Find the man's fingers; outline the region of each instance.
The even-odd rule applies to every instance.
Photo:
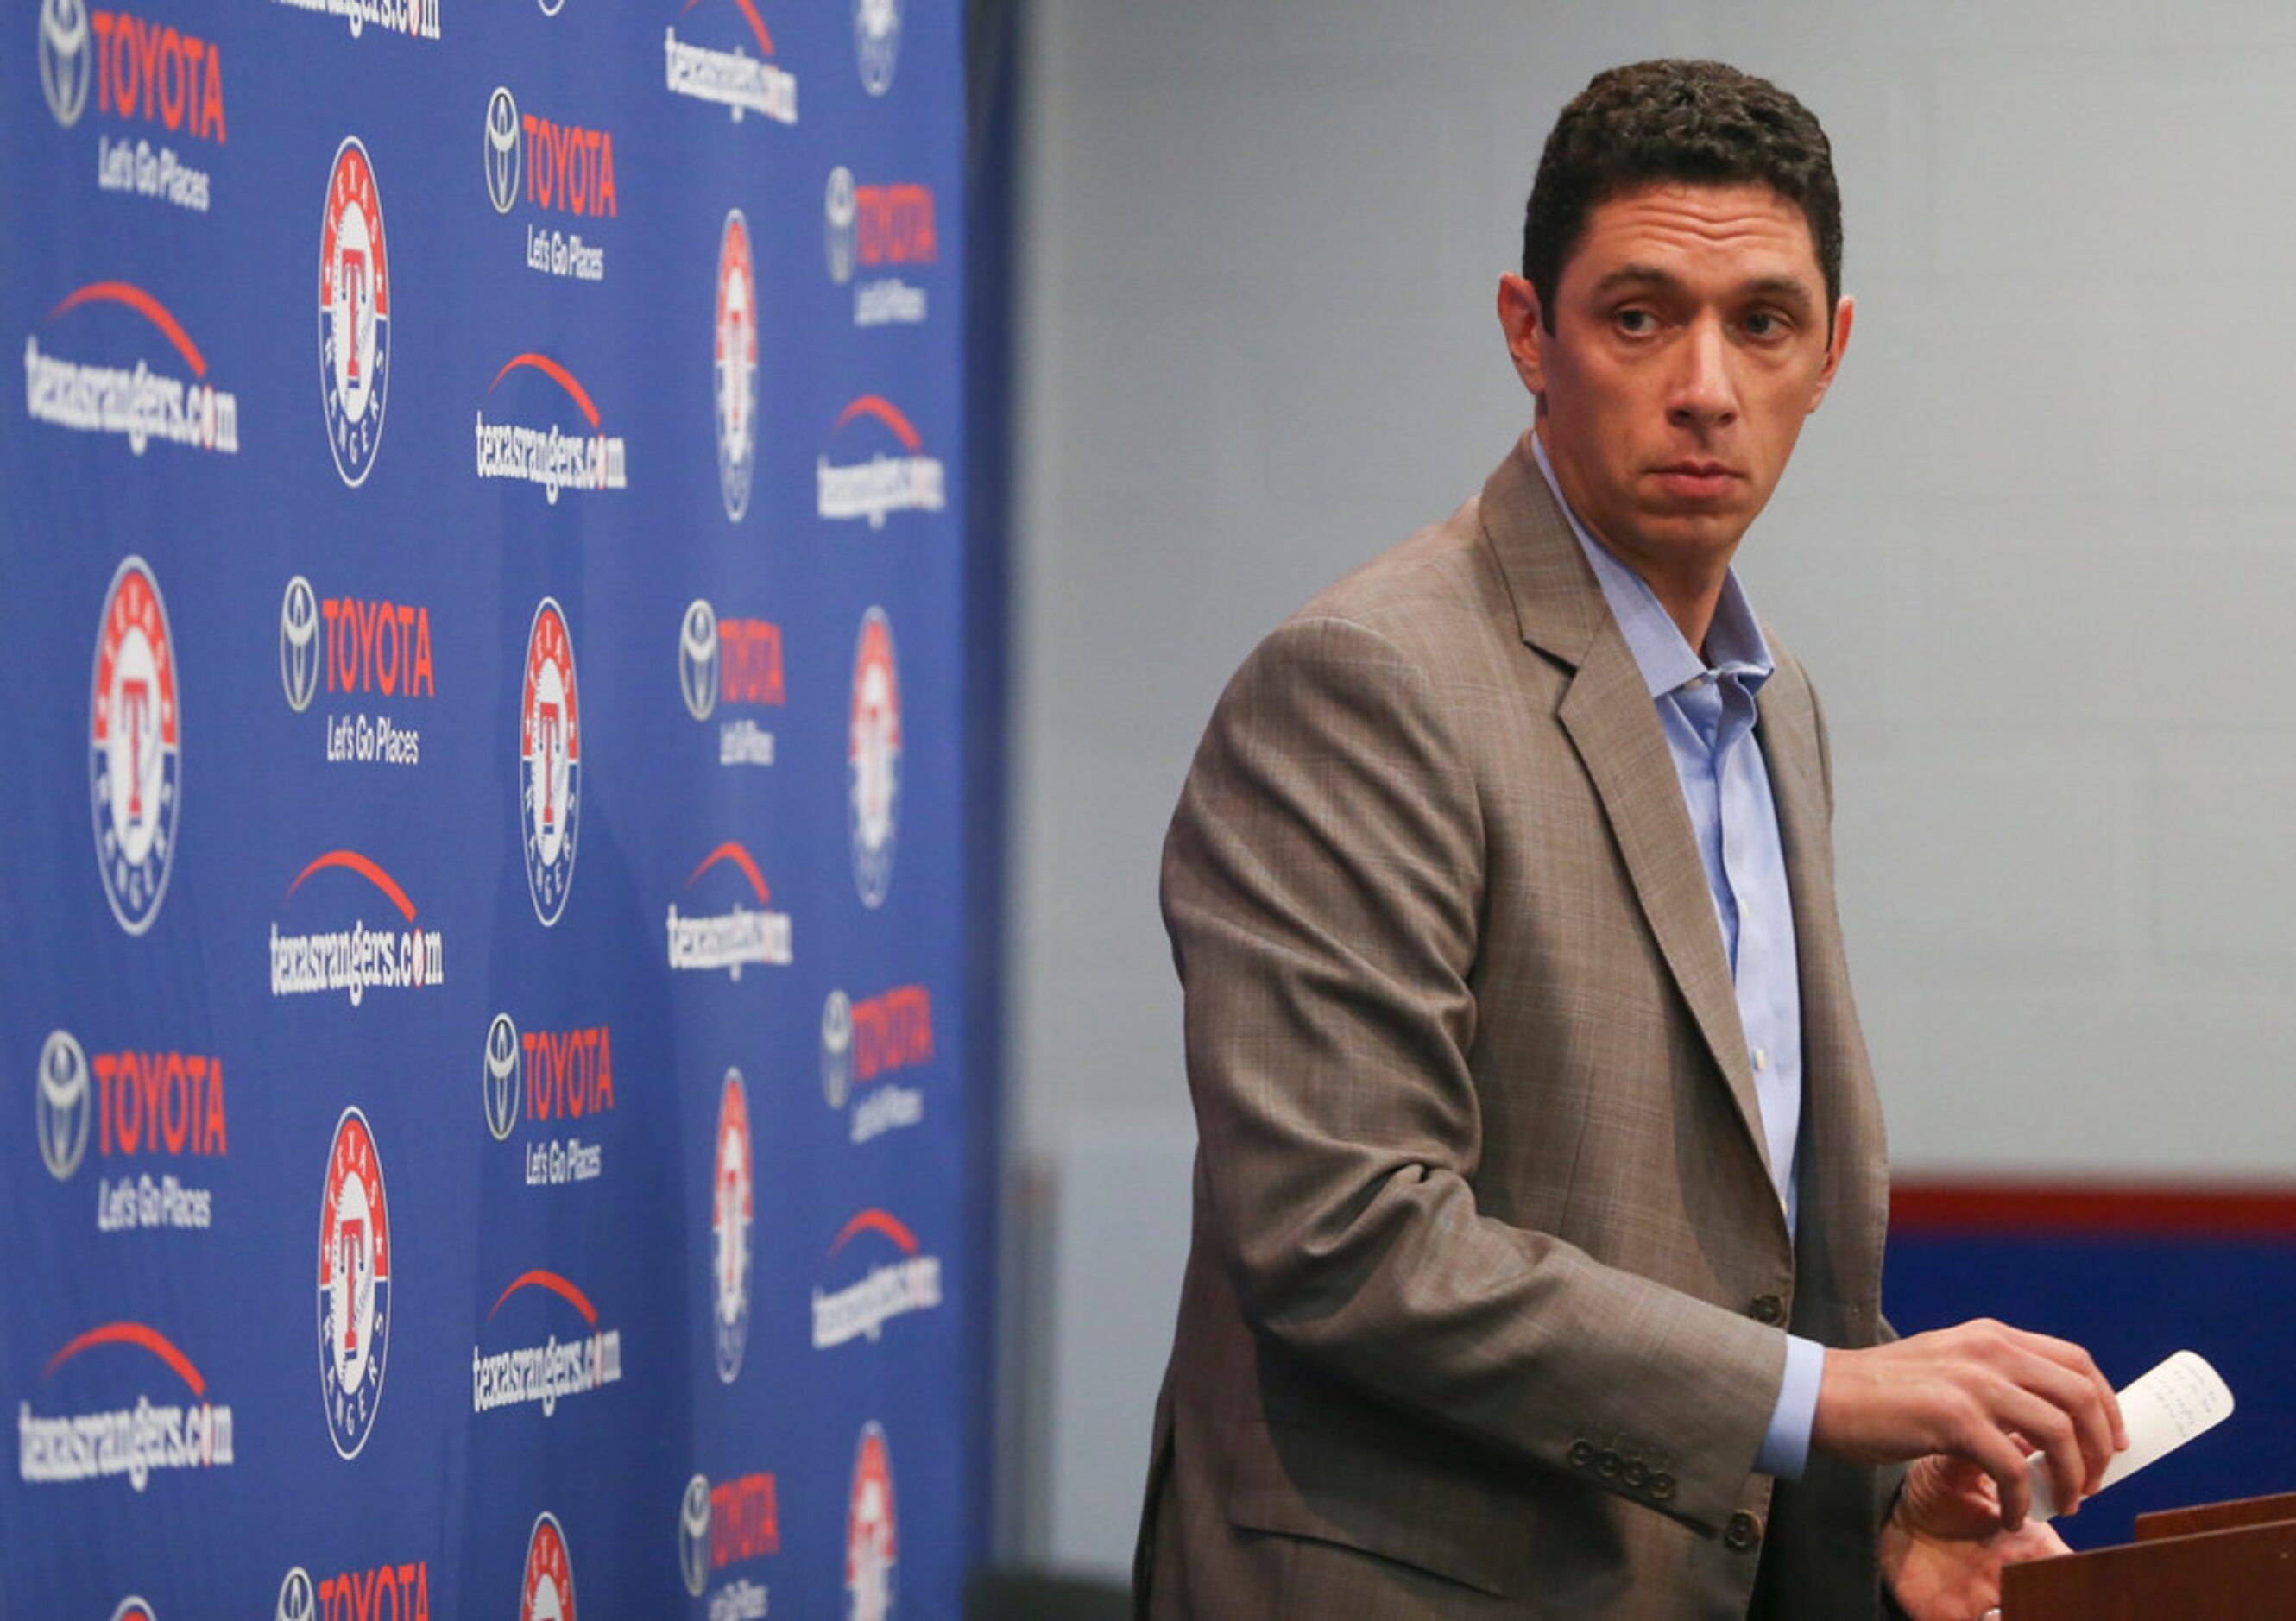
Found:
[[[2087,1352],[2077,1345],[2043,1336],[2035,1336],[2050,1346],[2054,1360],[2084,1379],[2094,1392],[2095,1405],[2103,1417],[2103,1428],[2111,1442],[2104,1456],[2109,1462],[2111,1453],[2126,1447],[2128,1439],[2116,1392]]]
[[[1986,1322],[1972,1325],[1958,1380],[1999,1438],[2019,1460],[2013,1482],[1998,1466],[1988,1438],[1964,1441],[1964,1453],[1981,1461],[2001,1488],[2004,1527],[2016,1529],[2030,1511],[2030,1482],[2022,1454],[2038,1451],[2057,1512],[2070,1513],[2100,1483],[2116,1445],[2117,1404],[2085,1351],[2062,1340]]]
[[[2087,1491],[2088,1467],[2080,1449],[2079,1429],[2070,1415],[2034,1392],[2011,1386],[1997,1396],[2005,1429],[2023,1437],[2026,1443],[2042,1452],[2056,1510],[2066,1514],[2072,1511]],[[2003,1437],[2013,1452],[2020,1450],[2006,1434]],[[2024,1461],[2020,1455],[2020,1473],[2024,1471]]]
[[[2085,1380],[2093,1388],[2112,1440],[2109,1453],[2125,1448],[2128,1443],[2126,1428],[2116,1394],[2088,1353],[2077,1344],[2056,1338],[2024,1330],[2011,1330],[2039,1355]]]
[[[2071,1371],[2086,1374],[2095,1373],[2093,1362],[2085,1349],[2076,1343],[2046,1334],[2027,1330],[2009,1330],[2036,1353],[2048,1357]]]
[[[2018,1371],[2025,1388],[2055,1411],[2065,1415],[2070,1437],[2080,1454],[2080,1493],[2085,1495],[2096,1489],[2114,1451],[2111,1416],[2098,1400],[2098,1383],[2049,1359],[2036,1356]],[[2031,1434],[2034,1444],[2045,1445],[2050,1436]]]
[[[2089,1492],[2098,1489],[2116,1452],[2126,1443],[2121,1434],[2116,1403],[2109,1406],[2101,1403],[2090,1409],[2083,1423],[2083,1451],[2088,1460],[2091,1472],[2086,1486]],[[2104,1402],[2112,1402],[2110,1390],[2104,1392]]]
[[[2001,1525],[2005,1530],[2014,1532],[2024,1524],[2030,1505],[2030,1486],[2024,1457],[2001,1430],[1983,1425],[1957,1452],[1993,1478],[1999,1495]]]

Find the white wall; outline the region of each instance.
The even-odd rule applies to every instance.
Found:
[[[1015,1285],[1029,1329],[1012,1524],[1015,1551],[1114,1569],[1125,1560],[1185,1235],[1189,1118],[1154,872],[1164,823],[1213,698],[1250,644],[1315,588],[1471,494],[1529,416],[1489,312],[1546,128],[1595,69],[1652,54],[1717,55],[1777,79],[1814,108],[1834,140],[1858,323],[1841,379],[1740,561],[1757,602],[1818,679],[1836,743],[1841,905],[1899,1167],[2283,1176],[2296,1169],[2296,656],[2287,410],[2296,349],[2296,8],[2281,0],[1930,0],[1910,6],[1616,0],[1578,4],[1346,0],[1038,0],[1032,23],[1021,236],[1013,1151],[1041,1194]]]

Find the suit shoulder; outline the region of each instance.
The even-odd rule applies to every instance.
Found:
[[[1316,621],[1340,621],[1370,633],[1422,667],[1439,667],[1454,661],[1464,644],[1483,640],[1502,647],[1514,639],[1514,616],[1504,577],[1483,535],[1478,499],[1471,499],[1441,521],[1428,525],[1322,590],[1288,618],[1278,635]]]

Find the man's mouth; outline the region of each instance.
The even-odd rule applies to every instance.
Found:
[[[1726,463],[1710,459],[1689,458],[1655,468],[1652,474],[1670,495],[1691,499],[1707,499],[1726,494],[1739,481],[1740,475]]]

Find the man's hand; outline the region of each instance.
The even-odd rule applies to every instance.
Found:
[[[2005,1566],[2070,1551],[2052,1528],[2036,1520],[2013,1532],[1999,1530],[2000,1507],[1993,1479],[1973,1465],[1933,1455],[1915,1462],[1880,1544],[1882,1575],[1898,1605],[1915,1621],[1976,1621],[2000,1603],[2001,1569]]]
[[[1813,1445],[1854,1461],[1882,1464],[1943,1454],[1980,1470],[1998,1494],[1991,1523],[1966,1534],[2021,1530],[2030,1505],[2025,1455],[2036,1446],[2044,1453],[2059,1511],[2070,1512],[2098,1485],[2113,1453],[2128,1444],[2115,1395],[2084,1349],[2064,1341],[1980,1320],[1863,1350],[1826,1349],[1812,1432]],[[1964,1495],[1962,1510],[1975,1511]]]

